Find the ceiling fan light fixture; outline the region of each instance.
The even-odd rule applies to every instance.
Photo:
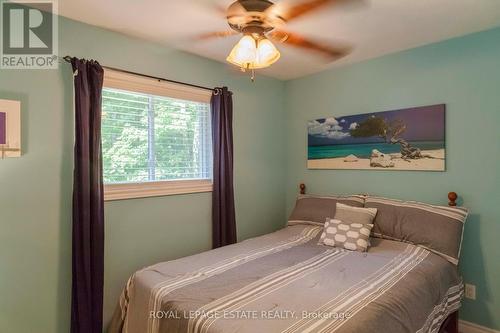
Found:
[[[266,38],[256,39],[250,35],[244,35],[241,39],[233,48],[226,60],[230,63],[235,65],[243,69],[259,69],[268,67],[277,61],[280,57],[280,53],[272,43]]]
[[[275,63],[280,58],[281,54],[277,49],[272,42],[265,38],[258,41],[258,45],[257,52],[257,62],[260,68],[268,67]]]
[[[235,45],[227,58],[227,61],[233,64],[243,68],[251,68],[247,67],[254,62],[257,56],[257,47],[256,40],[249,35],[246,35],[241,38],[239,42]]]

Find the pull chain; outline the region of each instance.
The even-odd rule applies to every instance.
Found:
[[[255,70],[248,65],[246,66],[248,67],[240,67],[241,72],[246,73],[248,71],[250,71],[251,75],[250,76],[252,82],[255,82],[255,78],[256,78],[255,74]]]

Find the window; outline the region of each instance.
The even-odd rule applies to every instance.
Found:
[[[210,92],[198,89],[127,74],[106,70],[102,98],[102,134],[103,174],[105,186],[105,199],[110,200],[173,194],[212,191],[212,158],[210,108],[209,104]]]

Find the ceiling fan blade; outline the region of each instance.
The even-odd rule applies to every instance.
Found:
[[[313,41],[294,33],[287,32],[282,30],[274,30],[268,34],[268,37],[274,41],[300,48],[317,52],[327,57],[329,61],[333,61],[345,56],[349,54],[352,48],[345,46],[333,47],[323,43]]]
[[[196,40],[206,40],[216,38],[222,38],[231,36],[236,35],[239,33],[233,30],[226,30],[228,31],[223,31],[209,32],[200,34],[193,38]]]
[[[267,11],[269,14],[281,17],[287,21],[289,21],[310,13],[311,12],[327,5],[338,4],[352,4],[363,3],[365,0],[307,0],[294,5],[286,2],[287,1],[282,1],[271,6]]]

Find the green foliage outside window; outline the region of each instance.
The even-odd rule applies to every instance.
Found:
[[[103,92],[102,137],[104,179],[105,183],[139,182],[186,179],[206,179],[211,178],[211,141],[209,111],[209,104],[128,92],[105,88]]]

